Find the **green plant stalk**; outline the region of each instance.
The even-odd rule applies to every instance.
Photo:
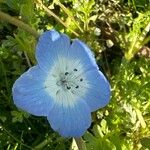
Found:
[[[79,138],[74,138],[76,142],[77,146],[79,150],[87,150],[86,146],[84,142],[81,137]],[[48,138],[46,139],[32,149],[33,150],[38,150],[43,148],[48,144],[51,142],[51,138]]]
[[[132,38],[132,43],[129,48],[129,49],[125,54],[125,58],[128,60],[132,59],[134,55],[133,52],[133,50],[136,51],[138,50],[135,50],[135,46],[137,43],[138,39],[138,35],[137,34],[134,38],[133,40]]]
[[[81,27],[77,24],[74,17],[72,16],[70,11],[58,0],[55,2],[55,3],[60,6],[60,7],[71,19],[74,23],[79,29],[81,32],[84,32]]]
[[[31,56],[29,60],[29,55],[30,57],[29,53],[28,48],[27,50],[23,43],[19,38],[19,37],[15,35],[15,37],[17,41],[22,48],[25,55],[26,60],[29,67],[31,67],[32,66],[30,60],[32,61],[32,57]]]
[[[8,94],[9,92],[9,84],[7,78],[7,74],[2,60],[1,59],[0,57],[0,63],[2,71],[1,74],[3,73],[4,75],[5,84],[7,92]],[[9,100],[9,102],[10,102],[10,101]]]
[[[148,23],[144,30],[142,32],[139,36],[137,35],[134,40],[133,42],[132,40],[133,43],[130,47],[127,53],[125,53],[125,57],[127,60],[131,60],[136,53],[140,50],[140,48],[146,44],[145,40],[144,40],[146,36],[150,29],[150,23]],[[149,40],[148,38],[147,43]]]
[[[28,58],[27,52],[24,52],[25,57],[28,65],[30,67],[32,67],[29,57]]]
[[[79,150],[87,150],[86,146],[82,138],[82,137],[78,138],[74,138],[76,143]]]
[[[67,27],[69,26],[67,25],[56,15],[49,9],[43,4],[41,0],[34,0],[39,6],[40,8],[44,8],[43,9],[46,13],[47,15],[51,17],[52,16],[60,23],[65,27],[69,29],[74,35],[78,36],[80,35],[71,29]]]
[[[150,42],[150,36],[149,36],[145,38],[143,42],[143,45],[148,44],[146,43]]]
[[[22,21],[11,16],[1,11],[0,12],[0,20],[2,20],[10,23],[16,26],[21,28],[22,29],[26,31],[32,35],[36,38],[40,37],[39,36],[38,32],[34,29],[32,28],[27,24]]]
[[[13,135],[6,129],[3,127],[2,126],[3,131],[11,137],[17,142],[25,147],[29,149],[31,149],[31,147],[23,143],[21,143],[23,142],[18,139]]]
[[[42,149],[48,144],[51,142],[51,138],[48,138],[46,139],[32,149],[33,150],[37,150]]]
[[[146,126],[147,126],[142,114],[142,113],[138,108],[134,108],[138,119],[140,123],[142,128],[146,128]]]

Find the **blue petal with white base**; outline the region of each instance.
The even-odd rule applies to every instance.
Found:
[[[70,58],[75,59],[79,59],[80,57],[80,61],[83,66],[84,64],[84,70],[89,70],[94,68],[92,67],[97,68],[97,65],[93,54],[87,45],[86,45],[81,41],[77,39],[75,39],[72,44],[70,48],[69,55]]]
[[[92,70],[85,72],[86,79],[88,80],[89,87],[87,93],[84,97],[84,98],[89,106],[92,112],[93,111],[94,111],[105,106],[109,103],[110,97],[110,86],[108,82],[104,76],[100,71],[95,69],[96,70]]]
[[[64,34],[60,34],[56,31],[54,30],[50,30],[52,31],[48,31],[42,34],[37,45],[36,52],[36,58],[40,67],[46,71],[50,68],[52,67],[52,66],[59,58],[60,57],[64,55],[66,56],[68,52],[68,50],[70,46],[70,40],[68,36]]]
[[[13,96],[14,102],[16,106],[34,115],[41,116],[46,116],[52,128],[56,131],[61,135],[65,137],[77,137],[82,136],[89,127],[91,123],[91,112],[103,107],[108,104],[110,97],[110,86],[104,75],[99,70],[93,55],[91,51],[87,45],[77,39],[71,43],[69,38],[66,34],[61,34],[54,30],[52,30],[43,33],[39,39],[36,50],[37,65],[31,68],[17,79],[13,87]]]
[[[12,88],[14,102],[16,105],[18,107],[34,115],[41,116],[47,116],[49,112],[49,111],[53,105],[53,101],[51,97],[49,96],[45,90],[44,82],[45,78],[46,75],[44,74],[43,73],[39,67],[40,66],[35,66],[31,68],[17,79],[13,86],[13,90]]]
[[[63,104],[55,104],[55,105],[48,115],[48,119],[50,123],[52,128],[56,131],[60,133],[63,137],[78,137],[82,136],[87,129],[90,125],[91,123],[91,119],[90,110],[85,101],[81,100],[77,100],[73,105],[64,106]]]

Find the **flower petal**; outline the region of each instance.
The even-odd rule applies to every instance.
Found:
[[[83,135],[84,133],[89,127],[91,123],[91,119],[90,110],[86,103],[82,100],[77,100],[74,104],[74,105],[67,106],[67,107],[62,104],[63,105],[60,105],[57,103],[56,102],[53,108],[50,112],[48,116],[48,120],[51,125],[51,127],[61,135],[64,137],[79,137]]]
[[[17,79],[13,86],[12,93],[13,91],[13,99],[16,106],[34,115],[41,116],[46,116],[49,112],[51,108],[53,105],[53,101],[50,96],[46,93],[45,88],[43,84],[44,79],[45,81],[45,76],[38,66],[35,66],[31,68]]]
[[[67,55],[69,47],[70,47],[70,40],[68,36],[64,34],[60,34],[56,31],[54,30],[50,30],[45,32],[40,36],[39,41],[36,48],[36,58],[40,67],[46,71],[50,69],[48,68],[51,68],[55,61],[57,61],[61,55]]]
[[[84,98],[91,110],[92,111],[94,111],[105,106],[106,105],[107,105],[110,99],[110,86],[107,80],[104,75],[100,71],[95,69],[96,70],[92,70],[85,72],[85,75],[89,85],[88,88],[87,92],[84,97]]]
[[[74,40],[70,48],[69,53],[69,57],[73,59],[80,59],[81,62],[84,66],[85,70],[89,70],[94,68],[92,67],[96,68],[94,67],[98,68],[98,67],[95,60],[94,56],[88,46],[81,41],[77,39],[75,40]]]

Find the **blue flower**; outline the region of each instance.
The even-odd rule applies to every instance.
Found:
[[[76,39],[71,42],[68,36],[64,34],[59,34],[56,30],[52,30],[43,33],[39,39],[36,50],[37,65],[31,68],[17,79],[13,86],[13,99],[16,106],[34,115],[39,116],[46,116],[52,128],[56,131],[61,135],[65,137],[78,137],[82,136],[89,127],[91,123],[91,112],[105,106],[109,102],[110,96],[110,86],[108,82],[104,76],[99,70],[95,60],[92,54],[90,49],[82,42],[80,40]]]

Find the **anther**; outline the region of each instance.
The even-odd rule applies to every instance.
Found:
[[[56,93],[56,96],[60,91],[59,89]]]
[[[83,81],[82,77],[80,80],[81,81]]]
[[[75,67],[74,71],[78,71]]]
[[[65,75],[68,75],[70,73],[66,72],[65,71]]]
[[[70,90],[72,88],[68,86],[67,85],[67,89]]]
[[[79,88],[78,84],[75,88],[77,88],[75,89]]]

